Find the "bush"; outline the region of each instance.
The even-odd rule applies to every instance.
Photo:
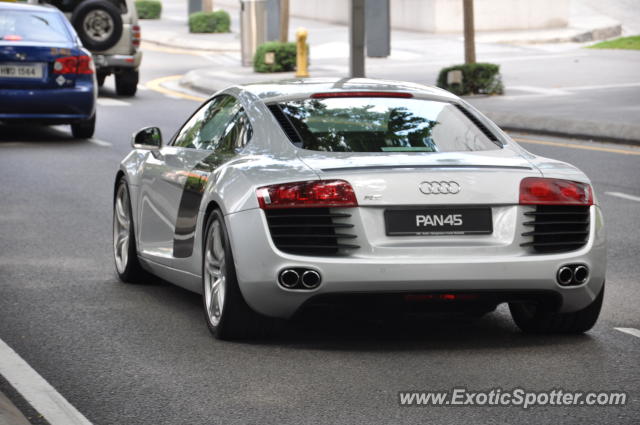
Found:
[[[503,94],[504,89],[499,71],[499,65],[487,63],[474,63],[472,64],[464,64],[452,66],[441,70],[437,82],[437,86],[458,95],[479,94]],[[449,71],[461,71],[462,75],[462,82],[449,84],[447,78]]]
[[[139,0],[135,2],[135,5],[139,19],[159,19],[161,15],[162,5],[160,1],[156,0]]]
[[[253,64],[255,72],[259,72],[263,73],[270,72],[281,72],[294,71],[296,67],[296,58],[297,54],[296,43],[271,42],[267,42],[258,47],[254,57]],[[273,53],[273,63],[265,63],[265,59],[268,53]]]
[[[225,11],[220,10],[213,12],[198,12],[194,13],[189,16],[189,28],[191,33],[219,33],[230,32],[230,15]]]

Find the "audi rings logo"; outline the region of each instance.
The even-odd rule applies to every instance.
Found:
[[[419,189],[422,193],[427,195],[432,194],[457,194],[461,190],[460,186],[457,182],[453,181],[426,181],[419,184]]]

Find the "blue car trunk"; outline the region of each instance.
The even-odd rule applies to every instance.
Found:
[[[76,74],[54,74],[54,63],[56,59],[71,56],[79,56],[81,52],[60,44],[59,47],[45,46],[38,43],[22,43],[0,42],[0,88],[52,88],[66,88],[75,86]]]

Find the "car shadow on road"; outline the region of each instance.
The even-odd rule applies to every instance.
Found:
[[[507,306],[503,304],[496,311],[480,317],[462,313],[440,313],[405,316],[383,312],[365,314],[354,312],[319,310],[287,321],[278,320],[263,334],[256,338],[232,342],[256,346],[337,351],[364,351],[469,350],[492,350],[504,348],[540,348],[550,346],[578,351],[588,344],[593,344],[594,340],[589,334],[577,335],[528,335],[521,332],[512,321]],[[143,285],[142,291],[152,293],[155,299],[167,309],[193,313],[193,325],[198,323],[206,330],[203,317],[201,296],[168,283],[158,280],[156,285]],[[212,335],[212,344],[226,343],[214,340]]]
[[[278,328],[271,337],[254,341],[259,344],[283,344],[291,347],[333,350],[366,351],[382,349],[396,351],[407,351],[424,349],[435,350],[497,349],[501,347],[540,347],[552,345],[580,345],[592,341],[589,335],[527,335],[521,332],[511,320],[506,305],[502,305],[494,312],[481,317],[477,317],[463,313],[448,313],[387,317],[345,315],[337,317],[318,315],[314,317],[307,317],[303,323],[289,322]]]
[[[85,144],[86,140],[73,138],[70,133],[70,130],[66,131],[58,126],[52,126],[40,125],[29,123],[16,123],[14,124],[0,124],[0,146],[15,143],[19,143],[28,144],[33,143],[33,145],[42,144],[51,144],[78,145]]]

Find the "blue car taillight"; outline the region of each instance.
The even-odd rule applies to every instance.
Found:
[[[84,56],[73,56],[57,58],[54,63],[53,70],[53,74],[93,74],[95,70],[91,56],[82,55]]]

